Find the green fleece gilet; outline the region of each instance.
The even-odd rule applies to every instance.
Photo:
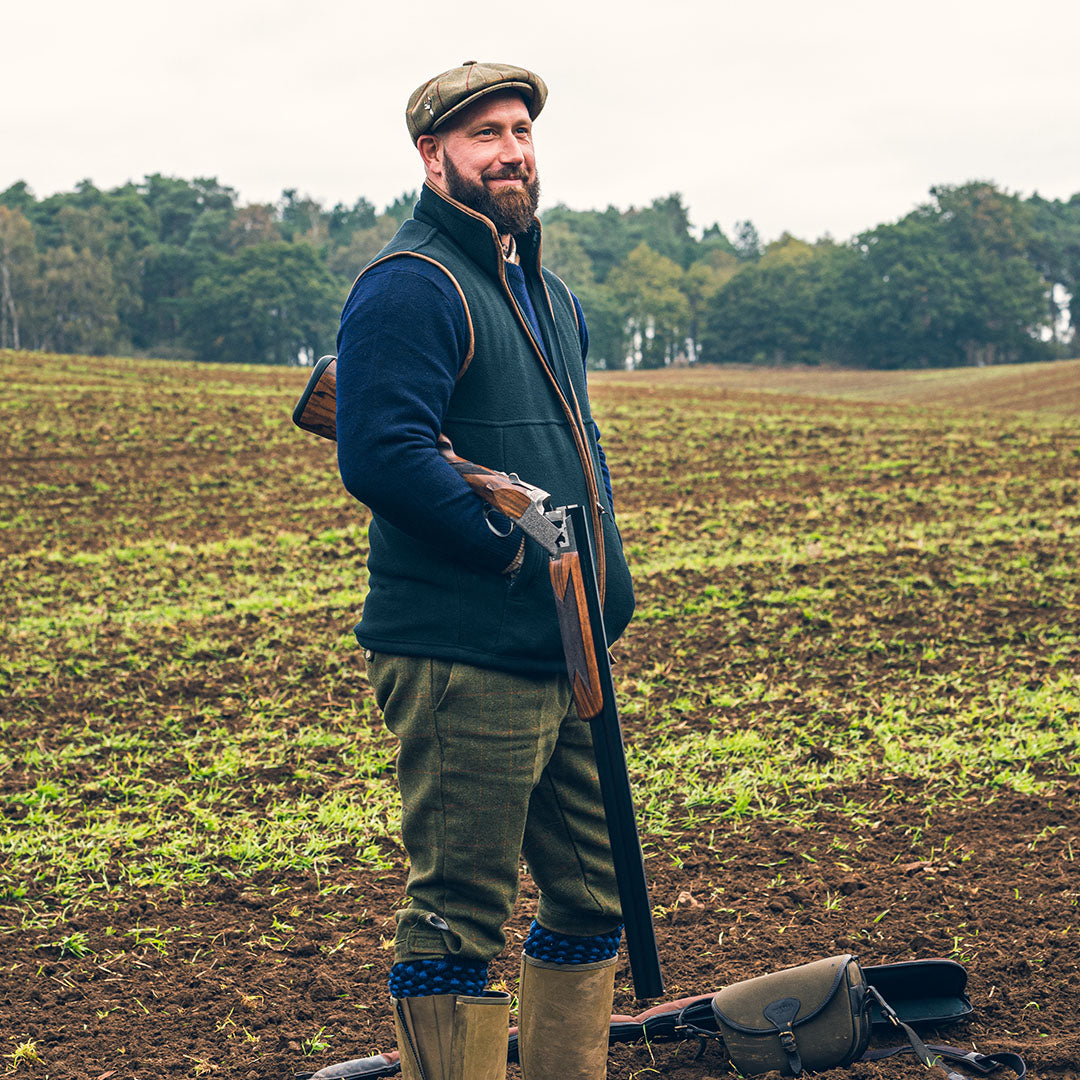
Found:
[[[593,552],[598,565],[604,559],[604,619],[609,645],[623,632],[634,610],[633,586],[603,482],[588,397],[576,314],[565,284],[540,265],[540,225],[517,238],[522,267],[553,371],[548,366],[506,282],[501,244],[489,220],[425,185],[415,212],[371,265],[389,258],[416,255],[434,261],[450,275],[463,294],[475,344],[452,394],[442,428],[460,456],[495,470],[512,472],[551,493],[553,506],[579,504],[593,508],[591,529],[602,531],[604,553]],[[521,571],[511,576],[477,570],[442,555],[435,534],[430,543],[422,542],[375,514],[370,527],[370,590],[356,635],[362,646],[378,652],[440,658],[519,673],[549,674],[566,670],[545,550],[529,539]],[[562,394],[559,383],[572,387],[572,394]]]

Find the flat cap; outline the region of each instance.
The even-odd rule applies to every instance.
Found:
[[[428,134],[482,96],[506,90],[518,90],[526,100],[531,118],[535,118],[541,111],[547,98],[547,86],[540,77],[527,69],[507,64],[468,61],[460,66],[451,69],[426,81],[411,94],[406,111],[406,123],[414,144],[421,135]]]

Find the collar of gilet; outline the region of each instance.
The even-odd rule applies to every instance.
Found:
[[[459,202],[425,181],[414,215],[416,219],[432,225],[450,236],[481,269],[496,280],[503,280],[505,257],[504,250],[496,228],[489,218]],[[521,266],[528,276],[540,276],[541,254],[541,224],[535,217],[529,230],[513,237]]]

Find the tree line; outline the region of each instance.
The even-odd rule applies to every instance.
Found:
[[[1014,195],[989,182],[933,187],[927,200],[901,219],[839,242],[827,237],[811,243],[788,234],[764,244],[750,221],[739,222],[730,237],[715,223],[698,234],[678,193],[641,208],[577,211],[560,204],[544,213],[544,261],[578,293],[589,320],[592,365],[654,367],[680,363],[821,364],[880,368],[949,366],[1049,359],[1071,352],[1080,310],[1080,192],[1066,201]],[[287,189],[275,204],[241,204],[235,191],[213,179],[186,180],[156,174],[107,191],[84,180],[75,190],[38,199],[23,181],[0,193],[0,347],[100,354],[130,350],[161,356],[264,363],[298,363],[332,350],[341,304],[354,277],[411,213],[415,191],[379,211],[366,198],[329,208]]]

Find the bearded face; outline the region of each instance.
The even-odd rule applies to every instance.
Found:
[[[480,174],[479,181],[466,178],[455,166],[448,152],[444,159],[444,169],[447,192],[452,198],[489,218],[500,235],[516,235],[526,232],[535,218],[540,196],[539,176],[534,167],[530,173],[526,166],[496,166]],[[487,187],[487,181],[521,179],[521,185],[499,185],[494,190]]]

